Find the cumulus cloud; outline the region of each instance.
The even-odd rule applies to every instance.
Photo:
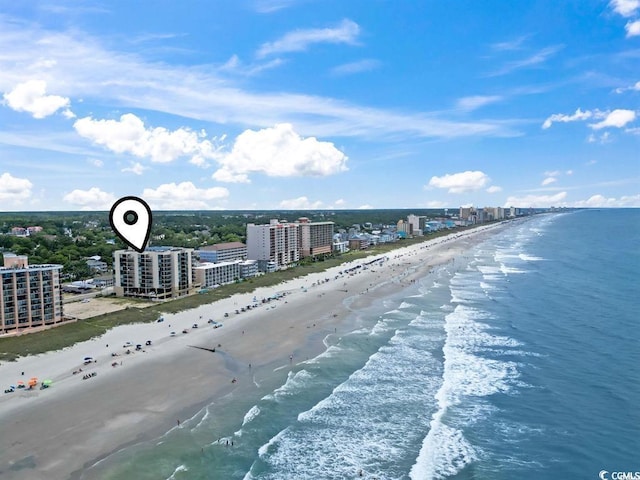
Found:
[[[573,115],[558,114],[554,114],[547,118],[544,122],[542,126],[543,129],[547,129],[550,128],[553,122],[571,122],[579,120],[585,120],[591,118],[594,114],[588,110],[583,112],[579,107]]]
[[[490,179],[486,174],[480,171],[467,171],[453,174],[447,174],[441,177],[433,176],[425,188],[439,188],[448,189],[448,193],[462,193],[476,191],[483,188],[489,183]]]
[[[630,17],[634,15],[636,11],[640,10],[640,0],[611,0],[609,4],[612,9],[617,13],[625,17]]]
[[[497,193],[502,191],[503,190],[502,187],[496,186],[491,186],[485,190],[488,193]]]
[[[528,195],[520,197],[516,196],[512,196],[508,197],[506,203],[503,205],[505,209],[515,205],[524,208],[532,207],[537,208],[548,208],[552,206],[560,206],[567,196],[567,192],[560,192],[554,195]]]
[[[64,195],[63,200],[83,210],[109,210],[117,198],[111,193],[104,192],[99,187],[93,187],[87,190],[76,189]]]
[[[615,92],[621,94],[619,93],[623,93],[627,91],[640,91],[640,81],[639,81],[634,84],[630,86],[626,87],[620,87],[615,89]]]
[[[308,29],[300,29],[288,33],[276,41],[263,44],[259,49],[257,53],[258,58],[277,53],[305,51],[309,45],[317,43],[351,44],[355,44],[360,31],[358,24],[345,18],[340,24],[330,28]]]
[[[549,185],[553,183],[557,182],[557,178],[553,177],[548,177],[544,179],[541,184],[543,186]]]
[[[626,33],[626,37],[640,36],[640,20],[634,20],[636,21],[631,21],[626,24],[625,27]]]
[[[599,122],[589,124],[589,127],[596,130],[609,127],[622,128],[627,124],[635,120],[636,116],[636,112],[632,110],[622,109],[616,109],[612,111],[588,110],[582,111],[579,107],[573,115],[558,114],[554,114],[546,119],[542,126],[543,129],[547,129],[551,126],[553,122],[568,122],[581,121],[589,119],[603,119]]]
[[[178,184],[172,183],[163,184],[155,189],[149,188],[144,189],[142,196],[149,204],[153,208],[164,210],[208,209],[212,208],[211,201],[219,201],[229,196],[229,191],[223,187],[215,187],[204,189],[197,188],[192,182],[182,182]]]
[[[121,170],[123,172],[129,172],[133,173],[137,175],[142,175],[142,174],[147,167],[145,167],[141,164],[138,162],[134,162],[130,167],[126,167]]]
[[[5,172],[0,175],[0,201],[4,202],[18,203],[30,198],[33,185],[28,179],[15,177],[7,172]]]
[[[611,127],[622,128],[627,124],[635,120],[636,116],[635,111],[631,110],[620,109],[616,109],[608,113],[604,119],[600,122],[593,124],[589,124],[589,127],[596,130],[604,128]]]
[[[280,202],[280,207],[285,209],[298,210],[310,210],[326,208],[322,201],[311,202],[306,196],[302,196],[297,198],[293,199],[284,200]]]
[[[213,178],[222,182],[249,182],[249,173],[259,173],[269,176],[277,177],[306,176],[318,177],[336,174],[347,170],[346,164],[348,157],[335,147],[333,143],[319,141],[314,137],[302,138],[293,129],[292,124],[279,124],[271,128],[266,128],[258,131],[246,130],[237,137],[231,152],[219,159],[220,169],[213,174]]]
[[[12,109],[19,112],[27,112],[37,119],[41,119],[51,115],[65,107],[64,113],[67,118],[73,118],[74,114],[68,109],[70,102],[69,98],[55,95],[46,95],[46,82],[39,80],[31,80],[26,82],[18,84],[13,90],[3,95],[6,104]]]
[[[128,153],[140,158],[149,158],[152,162],[165,163],[171,162],[182,157],[189,157],[190,161],[199,166],[206,166],[206,159],[213,159],[218,156],[219,147],[215,146],[210,140],[204,139],[207,133],[203,131],[198,133],[187,128],[182,128],[172,131],[162,127],[146,128],[143,121],[135,115],[129,113],[121,116],[119,120],[96,120],[90,117],[79,118],[73,125],[79,135],[116,153]]]
[[[280,207],[284,209],[297,210],[311,210],[328,209],[343,208],[346,202],[342,199],[338,199],[332,204],[328,204],[322,201],[311,201],[305,196],[301,196],[296,198],[284,200],[280,202]]]
[[[640,207],[640,195],[624,196],[619,198],[611,197],[606,197],[600,194],[596,194],[583,201],[574,202],[573,207],[602,208],[638,207]]]

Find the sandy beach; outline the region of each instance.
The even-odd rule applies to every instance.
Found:
[[[87,468],[126,445],[162,434],[172,428],[180,428],[180,421],[191,417],[206,404],[237,389],[245,388],[281,367],[285,368],[322,353],[332,336],[338,336],[353,328],[351,312],[365,307],[376,299],[398,291],[436,266],[452,261],[467,251],[470,245],[501,229],[503,224],[455,232],[450,235],[393,251],[384,256],[376,255],[269,288],[264,288],[176,314],[164,315],[162,322],[117,327],[98,338],[58,351],[0,364],[0,384],[3,389],[34,377],[52,380],[52,387],[45,389],[21,389],[0,396],[0,478],[9,480],[81,478]]]

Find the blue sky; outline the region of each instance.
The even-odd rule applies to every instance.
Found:
[[[460,206],[575,207],[640,207],[640,0],[510,1],[353,0],[105,1],[58,0],[23,2],[0,0],[0,211],[61,210],[108,210],[117,198],[130,194],[142,197],[155,209],[261,209],[456,208]]]

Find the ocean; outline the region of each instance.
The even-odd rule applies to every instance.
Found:
[[[609,478],[610,472],[640,472],[640,236],[640,209],[602,209],[540,215],[514,223],[447,265],[441,266],[399,294],[377,300],[369,309],[352,312],[357,328],[332,342],[324,353],[260,383],[256,396],[228,397],[208,406],[187,422],[152,441],[125,448],[94,467],[90,473],[104,479],[227,479],[250,480],[302,479],[529,479],[552,478],[585,479]]]

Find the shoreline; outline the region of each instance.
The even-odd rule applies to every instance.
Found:
[[[258,376],[272,374],[276,366],[286,372],[293,366],[326,350],[326,335],[346,333],[353,322],[353,313],[370,306],[377,298],[389,296],[402,290],[436,266],[451,261],[490,234],[503,228],[503,223],[453,234],[388,252],[383,263],[359,268],[351,275],[343,271],[371,261],[369,257],[247,294],[241,294],[190,310],[166,315],[163,323],[128,325],[114,328],[101,337],[58,351],[20,359],[0,367],[0,382],[4,384],[24,370],[27,379],[38,369],[51,368],[54,385],[48,390],[7,394],[0,398],[0,428],[6,433],[0,441],[0,475],[9,480],[21,478],[28,472],[29,478],[84,478],[83,473],[123,448],[156,438],[172,428],[179,428],[180,417],[192,418],[217,399],[246,389],[248,381]],[[90,365],[99,375],[85,380],[71,373],[85,356],[92,356],[98,362]],[[252,303],[253,299],[268,298],[278,292],[288,292],[285,296],[225,319],[222,314]],[[122,350],[125,341],[144,344],[147,337],[153,342],[143,351],[111,357],[111,350]],[[206,322],[209,317],[225,325],[216,329]],[[122,361],[122,365],[110,366],[112,358]],[[199,348],[216,348],[216,353]],[[200,323],[197,329],[190,328],[193,323]],[[184,327],[190,331],[186,334],[180,333]]]

